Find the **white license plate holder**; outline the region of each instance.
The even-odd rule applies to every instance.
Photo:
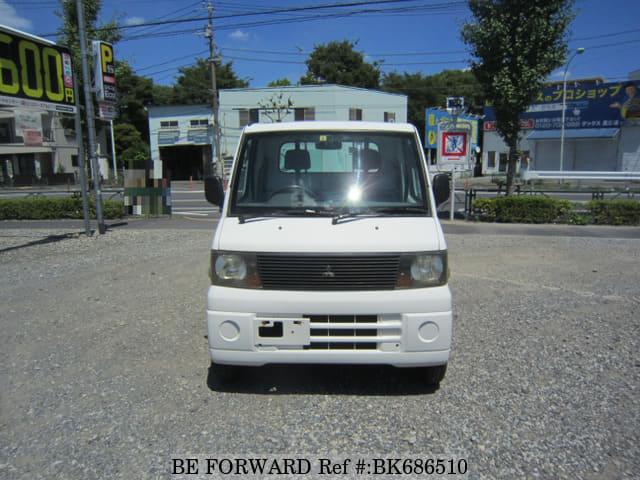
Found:
[[[284,346],[297,347],[310,345],[310,324],[309,319],[298,317],[294,318],[256,318],[254,325],[254,334],[257,346]]]

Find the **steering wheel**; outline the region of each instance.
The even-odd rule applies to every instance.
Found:
[[[318,195],[307,187],[295,184],[291,184],[283,187],[281,187],[272,192],[270,196],[269,195],[269,200],[278,194],[283,193],[287,191],[300,191],[304,193],[310,197],[314,200],[318,200]]]

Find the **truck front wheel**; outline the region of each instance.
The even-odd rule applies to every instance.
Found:
[[[241,377],[242,367],[234,365],[229,365],[214,363],[212,362],[209,369],[209,379],[208,383],[216,383],[224,385],[235,383]]]
[[[440,383],[443,379],[445,375],[447,367],[447,363],[443,365],[436,366],[430,367],[426,367],[424,372],[425,376],[426,383],[431,386],[438,387]]]

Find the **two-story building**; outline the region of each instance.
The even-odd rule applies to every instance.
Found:
[[[407,96],[352,87],[332,85],[258,88],[227,89],[219,92],[220,151],[228,171],[243,127],[253,123],[263,123],[320,120],[335,120],[407,122]],[[213,115],[211,105],[148,106],[153,178],[168,178],[173,180],[202,179],[206,168],[214,159]]]
[[[77,158],[78,152],[75,131],[64,128],[59,114],[52,111],[33,109],[23,109],[0,104],[0,185],[26,185],[64,183],[68,180],[73,181],[77,170]]]

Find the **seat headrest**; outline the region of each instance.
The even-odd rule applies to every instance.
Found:
[[[301,150],[298,149],[294,150],[288,150],[285,154],[285,159],[284,166],[285,170],[295,170],[293,171],[308,170],[311,165],[309,152],[306,150]]]
[[[354,169],[359,169],[364,171],[379,170],[382,164],[380,152],[376,150],[370,149],[364,149],[360,154],[360,165],[358,165],[358,158],[354,157],[353,161],[353,165]]]

